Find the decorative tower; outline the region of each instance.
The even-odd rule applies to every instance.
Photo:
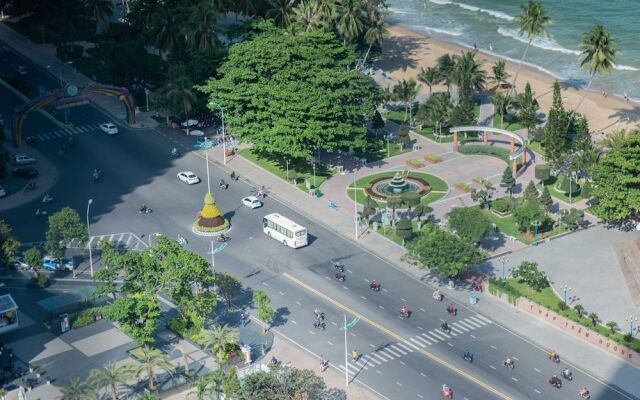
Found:
[[[210,193],[207,193],[204,197],[204,205],[197,215],[193,225],[193,232],[202,235],[218,235],[228,230],[230,225],[228,220],[222,217],[220,210],[216,204],[214,196]]]

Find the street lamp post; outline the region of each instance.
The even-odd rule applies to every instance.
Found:
[[[637,323],[638,319],[637,317],[634,318],[631,314],[629,317],[625,317],[625,321],[628,321],[629,323],[629,332],[632,336],[634,333],[634,322]]]
[[[354,211],[355,231],[355,239],[357,242],[359,235],[359,224],[357,212],[357,192],[356,179],[355,172],[354,170],[353,177],[354,197]]]
[[[573,289],[565,285],[561,287],[563,291],[564,301],[565,304],[567,304],[567,292],[571,291]]]
[[[87,231],[89,239],[89,247],[90,269],[90,273],[92,278],[94,274],[93,266],[92,251],[92,249],[90,239],[91,235],[90,230],[90,224],[89,215],[90,207],[93,201],[93,199],[89,199],[87,204],[86,217],[87,227]],[[75,268],[74,270],[74,277],[75,275]]]
[[[149,96],[150,92],[148,88],[145,87],[144,90],[145,90],[146,100],[146,111],[149,112]]]
[[[222,138],[223,160],[223,165],[226,165],[227,160],[226,155],[226,135],[225,131],[224,114],[224,108],[219,104],[213,101],[209,101],[209,105],[215,107],[219,109],[221,113],[222,133]]]
[[[385,136],[387,143],[387,158],[390,158],[390,134],[385,135]]]
[[[313,183],[314,189],[316,186],[316,162],[312,163],[313,173]]]
[[[536,221],[532,221],[531,224],[534,228],[534,241],[533,245],[536,246],[537,246],[538,243],[537,238],[538,233],[538,229],[541,224],[539,221],[535,220]]]
[[[287,183],[289,183],[289,167],[290,159],[286,159],[285,162],[286,160],[286,173]]]
[[[569,203],[572,204],[572,182],[574,178],[575,174],[576,173],[572,172],[569,175]]]

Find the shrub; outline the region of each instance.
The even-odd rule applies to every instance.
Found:
[[[401,199],[402,203],[409,207],[414,207],[421,203],[420,202],[421,195],[418,193],[413,191],[409,191],[401,194]]]
[[[412,159],[405,162],[408,167],[419,168],[420,168],[424,166],[421,162],[415,159]]]
[[[49,286],[49,279],[47,275],[43,273],[39,272],[37,272],[36,277],[32,278],[29,282],[28,286],[33,287],[40,288],[44,288]]]
[[[568,306],[564,301],[559,301],[557,305],[558,309],[562,311],[568,310],[569,307]]]
[[[549,179],[551,175],[550,174],[551,170],[549,165],[545,164],[540,164],[542,165],[536,165],[534,169],[535,178],[541,181],[545,181]]]
[[[102,307],[91,307],[77,314],[75,318],[72,323],[72,329],[79,329],[87,326],[95,322],[96,322],[96,314],[100,314],[104,311]]]
[[[508,163],[509,161],[509,151],[503,148],[496,147],[492,147],[481,145],[466,144],[458,147],[458,151],[462,154],[471,155],[484,155],[491,156],[499,158]]]
[[[581,189],[581,194],[583,198],[588,199],[591,197],[592,193],[592,187],[591,183],[587,180],[586,180]]]
[[[580,190],[580,186],[577,184],[576,180],[570,180],[564,176],[559,176],[557,181],[555,185],[556,190],[560,192],[568,194],[570,190],[574,196],[578,194]],[[571,190],[569,186],[571,182]]]
[[[428,153],[428,154],[424,156],[424,159],[429,162],[434,163],[438,163],[442,161],[440,157],[437,155],[433,153]]]
[[[519,283],[524,283],[530,286],[534,290],[539,292],[543,289],[549,287],[549,283],[544,273],[538,270],[538,264],[534,262],[524,261],[513,271],[513,277],[517,279]]]
[[[167,328],[182,337],[184,338],[188,328],[187,325],[187,321],[179,317],[178,317],[171,319],[167,324]]]
[[[504,197],[496,199],[491,202],[491,209],[499,213],[507,213],[512,212],[515,205],[515,200],[512,198]]]

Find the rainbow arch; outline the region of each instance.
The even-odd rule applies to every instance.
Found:
[[[19,108],[15,112],[15,117],[13,123],[14,144],[19,147],[21,143],[22,129],[27,116],[31,113],[54,103],[70,101],[74,98],[78,98],[92,94],[113,97],[117,97],[125,106],[127,122],[131,125],[136,123],[135,105],[133,97],[127,89],[108,85],[92,85],[79,89],[77,95],[73,96],[69,96],[64,90],[60,90],[48,93],[35,99]]]

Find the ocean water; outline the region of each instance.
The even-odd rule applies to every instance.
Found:
[[[621,94],[625,92],[635,100],[640,98],[640,22],[640,0],[543,0],[542,4],[552,19],[552,24],[547,26],[548,36],[534,39],[525,60],[529,65],[563,80],[586,86],[590,72],[580,68],[578,58],[582,33],[589,30],[597,23],[601,23],[615,38],[618,51],[615,67],[611,74],[597,75],[591,88],[598,91],[603,88],[610,93]],[[436,38],[469,46],[475,45],[482,51],[510,59],[519,61],[526,45],[526,37],[519,37],[514,17],[521,14],[520,6],[525,0],[388,0],[390,15],[388,19],[390,23],[402,25],[412,30],[427,33]]]

